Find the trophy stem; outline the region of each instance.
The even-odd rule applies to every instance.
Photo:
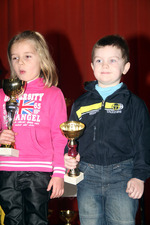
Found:
[[[76,145],[75,141],[72,140],[72,143],[71,140],[70,140],[67,146],[68,146],[68,156],[70,156],[74,158],[76,157],[78,153],[76,149],[77,149],[77,143]],[[80,173],[78,168],[77,167],[74,169],[70,169],[68,173],[68,176],[72,177],[79,176]]]
[[[7,117],[8,121],[7,126],[10,131],[12,128],[12,126],[16,110],[17,110],[17,103],[15,100],[14,102],[8,101],[7,103],[6,101],[6,105]]]
[[[10,96],[10,100],[9,101],[10,103],[14,102],[17,103],[16,100],[15,96]]]
[[[78,153],[76,149],[77,149],[77,144],[76,143],[72,145],[72,143],[70,142],[67,144],[68,148],[68,156],[72,156],[74,159],[76,157]]]
[[[14,118],[17,105],[13,103],[13,105],[10,105],[10,102],[6,102],[6,109],[8,110],[7,113],[7,121],[8,119],[7,128],[10,130],[12,130],[12,126]],[[1,144],[1,148],[14,148],[15,144],[16,143],[13,143],[9,144]],[[12,106],[14,107],[12,107],[10,111],[10,108]]]

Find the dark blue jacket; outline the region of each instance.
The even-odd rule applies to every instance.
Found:
[[[74,103],[72,107],[71,114],[69,120],[79,121],[85,124],[85,129],[83,134],[78,140],[78,150],[81,157],[81,161],[93,164],[102,165],[109,165],[133,158],[134,164],[133,177],[143,180],[149,177],[150,164],[150,118],[148,110],[143,100],[138,97],[128,90],[125,84],[119,89],[111,95],[107,97],[104,102],[102,98],[99,94],[95,89],[95,84],[98,82],[94,81],[93,82],[89,82],[85,88],[87,92],[78,98]]]

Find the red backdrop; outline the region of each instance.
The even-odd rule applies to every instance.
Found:
[[[124,80],[132,91],[144,99],[150,109],[150,69],[149,65],[150,43],[150,0],[93,0],[23,0],[1,0],[0,3],[0,62],[1,78],[7,75],[9,76],[9,70],[6,53],[7,49],[8,41],[17,33],[24,30],[31,29],[41,32],[45,37],[49,45],[50,50],[55,60],[58,70],[60,83],[59,84],[66,97],[73,100],[79,96],[83,91],[83,82],[94,79],[90,65],[91,59],[91,51],[94,44],[98,39],[105,35],[112,34],[119,34],[125,37],[129,43],[131,59],[131,67],[130,71]]]
[[[150,0],[73,0],[0,0],[0,65],[1,79],[9,76],[9,70],[6,53],[7,49],[8,41],[17,33],[24,30],[30,29],[38,31],[44,35],[46,39],[57,66],[59,77],[59,84],[66,98],[70,98],[72,101],[78,97],[83,91],[83,82],[95,79],[94,78],[90,65],[91,61],[91,51],[93,46],[96,41],[105,35],[112,34],[119,34],[123,36],[127,39],[130,48],[131,68],[127,75],[124,77],[124,81],[133,92],[144,99],[149,109],[150,109],[150,68],[149,64],[150,46]],[[146,209],[149,210],[148,195],[146,193],[147,205]],[[146,192],[148,193],[148,188],[146,188]]]

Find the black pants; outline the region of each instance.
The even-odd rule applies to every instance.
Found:
[[[7,225],[47,225],[48,223],[47,216],[48,218],[48,202],[50,195],[50,193],[46,191],[50,178],[51,173],[43,172],[18,172],[0,171],[0,203],[5,213],[5,219],[4,224]]]

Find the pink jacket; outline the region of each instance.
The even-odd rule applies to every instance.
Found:
[[[19,150],[19,157],[4,157],[0,156],[0,170],[9,171],[34,171],[53,172],[53,176],[58,177],[63,177],[65,173],[64,162],[64,150],[67,140],[61,133],[59,125],[67,120],[66,106],[63,94],[59,88],[53,86],[49,88],[45,87],[41,78],[39,78],[28,83],[25,93],[18,99],[18,107],[13,125],[13,129],[17,134],[15,138],[16,149]],[[7,124],[6,119],[6,115],[7,115],[5,107],[6,103],[9,99],[4,93],[2,89],[0,89],[0,126],[1,130],[5,129]]]

